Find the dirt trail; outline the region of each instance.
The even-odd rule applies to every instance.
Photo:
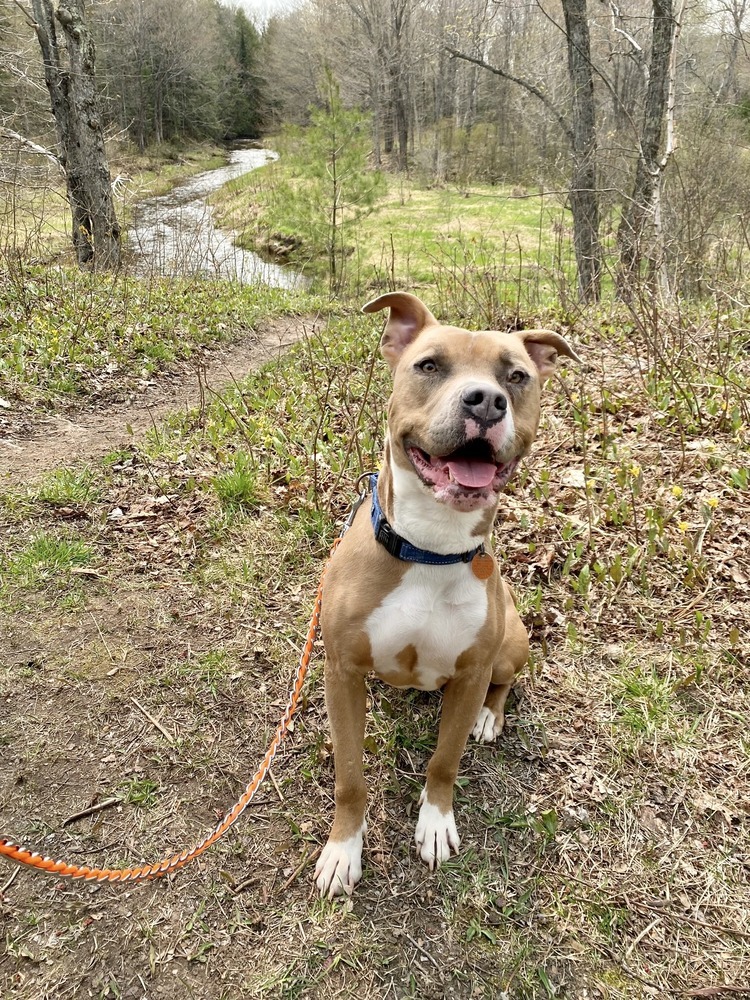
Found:
[[[44,417],[34,424],[29,435],[0,437],[0,486],[27,483],[58,467],[94,461],[112,451],[136,441],[167,414],[196,407],[201,402],[201,382],[210,391],[219,392],[261,365],[277,357],[303,335],[304,329],[312,326],[310,318],[286,317],[268,323],[236,343],[216,345],[200,359],[177,363],[155,378],[145,391],[129,394],[126,400],[100,401],[71,414]]]

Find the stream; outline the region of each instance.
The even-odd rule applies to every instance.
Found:
[[[274,151],[261,148],[238,148],[231,151],[227,166],[203,172],[171,190],[168,194],[147,199],[136,206],[127,241],[128,248],[136,257],[137,273],[176,277],[195,275],[221,277],[245,284],[260,283],[286,289],[305,287],[306,279],[292,268],[265,261],[259,255],[236,246],[231,232],[223,231],[214,225],[212,208],[206,201],[208,195],[230,181],[278,157]]]

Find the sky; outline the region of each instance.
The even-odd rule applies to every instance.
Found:
[[[263,23],[271,14],[279,13],[299,5],[300,0],[221,0],[221,2],[228,6],[237,6],[243,8],[252,19],[257,23]]]

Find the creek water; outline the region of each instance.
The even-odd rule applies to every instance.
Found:
[[[261,283],[287,289],[303,287],[306,283],[304,277],[292,268],[263,260],[260,256],[235,245],[232,233],[220,230],[213,222],[213,211],[206,199],[213,192],[229,181],[263,165],[278,156],[273,150],[258,148],[238,148],[231,151],[228,165],[198,174],[164,195],[146,199],[136,207],[132,226],[129,231],[127,245],[136,258],[135,268],[140,273],[177,277],[189,275],[215,276],[235,280],[244,284]]]

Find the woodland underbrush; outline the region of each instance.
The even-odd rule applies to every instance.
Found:
[[[571,338],[585,361],[565,367],[546,389],[539,442],[502,500],[493,542],[532,638],[532,656],[498,747],[469,747],[456,791],[463,852],[431,877],[409,855],[421,777],[434,744],[440,698],[371,684],[365,757],[371,799],[364,882],[343,905],[318,901],[309,890],[316,853],[325,837],[334,782],[318,658],[308,682],[303,709],[270,784],[251,813],[204,861],[167,884],[128,890],[47,883],[24,872],[2,882],[6,942],[0,972],[8,996],[125,995],[144,983],[167,996],[375,996],[597,997],[696,996],[746,985],[750,928],[747,659],[750,454],[747,448],[748,333],[740,310],[656,308],[645,293],[628,306],[512,313],[512,326],[550,323]],[[354,496],[355,478],[379,463],[389,382],[377,350],[381,324],[350,309],[315,326],[283,357],[192,411],[156,425],[147,439],[91,468],[59,468],[27,488],[5,489],[0,504],[0,595],[4,624],[0,739],[13,749],[0,763],[0,798],[8,832],[47,853],[120,862],[177,850],[202,835],[242,789],[278,719],[326,554]],[[440,318],[454,320],[449,295],[437,285],[421,294]],[[486,326],[487,303],[465,296],[460,322]],[[115,806],[63,826],[83,805],[114,799]]]

